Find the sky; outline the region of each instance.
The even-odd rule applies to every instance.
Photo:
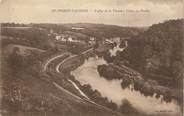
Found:
[[[155,23],[163,22],[163,21],[171,19],[183,18],[183,0],[0,0],[0,23],[6,22],[25,23],[100,23],[117,25],[126,26],[149,26]],[[122,12],[116,12],[120,10]],[[106,10],[109,12],[104,12]],[[73,9],[73,12],[70,11]]]

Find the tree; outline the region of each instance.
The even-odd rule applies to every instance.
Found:
[[[122,100],[122,104],[119,109],[119,111],[123,113],[129,114],[132,113],[130,114],[135,113],[137,112],[135,108],[134,109],[132,105],[127,99],[123,99],[125,100]]]
[[[18,72],[23,68],[24,62],[23,58],[20,54],[20,49],[17,47],[15,47],[9,57],[8,60],[9,65],[12,70],[12,72],[13,74]]]

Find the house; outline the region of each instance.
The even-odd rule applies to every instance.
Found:
[[[105,43],[110,44],[114,43],[113,40],[109,39],[105,39]]]
[[[60,35],[56,35],[55,39],[58,40],[62,39],[61,38],[61,36]]]
[[[96,38],[94,37],[90,37],[88,43],[92,45],[95,45],[96,43]]]
[[[121,41],[120,37],[115,37],[111,38],[111,42],[112,41],[116,43],[120,43]]]
[[[62,38],[60,40],[64,42],[68,41],[67,40],[63,35]]]
[[[68,40],[70,42],[79,43],[81,41],[76,39],[75,39],[71,37],[68,37],[67,41]]]
[[[90,37],[90,41],[95,41],[97,39],[94,37]]]

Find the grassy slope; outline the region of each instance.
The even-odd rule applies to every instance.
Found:
[[[12,114],[15,116],[23,115],[26,116],[33,115],[37,116],[41,116],[45,115],[46,112],[47,115],[58,116],[108,116],[117,116],[118,114],[111,111],[109,111],[97,106],[79,99],[79,100],[64,91],[60,90],[60,89],[53,85],[53,82],[57,82],[57,84],[63,86],[67,84],[62,82],[61,75],[49,75],[48,73],[40,72],[41,68],[39,64],[36,64],[31,66],[27,66],[23,68],[17,69],[11,69],[8,64],[7,59],[3,59],[3,72],[4,72],[2,76],[3,82],[3,104],[2,102],[3,107],[4,115],[8,114]],[[3,56],[8,56],[6,55],[5,55],[9,49],[15,46],[20,46],[18,45],[10,45],[7,47],[5,47]],[[33,48],[22,46],[18,48],[21,50],[27,48],[27,50],[33,50]],[[24,52],[20,52],[20,55],[26,59]],[[40,53],[41,49],[40,50],[34,51]],[[11,71],[14,70],[13,72]]]

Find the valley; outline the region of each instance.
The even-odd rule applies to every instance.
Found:
[[[180,43],[177,48],[175,42],[179,43],[182,37],[180,31],[176,29],[180,24],[182,20],[172,20],[159,24],[155,24],[145,31],[141,28],[114,26],[116,25],[93,24],[87,23],[65,24],[39,24],[17,25],[6,24],[2,25],[2,42],[1,46],[2,50],[1,60],[2,64],[2,84],[1,88],[2,98],[2,104],[0,112],[3,116],[22,116],[20,115],[30,116],[34,115],[39,116],[45,116],[49,115],[56,116],[166,116],[180,116],[182,111],[182,104],[183,98],[182,94],[181,77],[183,66],[181,58],[181,48]],[[162,30],[168,26],[172,26],[172,33],[168,30]],[[178,35],[172,40],[172,35]],[[160,34],[161,31],[165,34]],[[169,42],[166,42],[167,38]]]

